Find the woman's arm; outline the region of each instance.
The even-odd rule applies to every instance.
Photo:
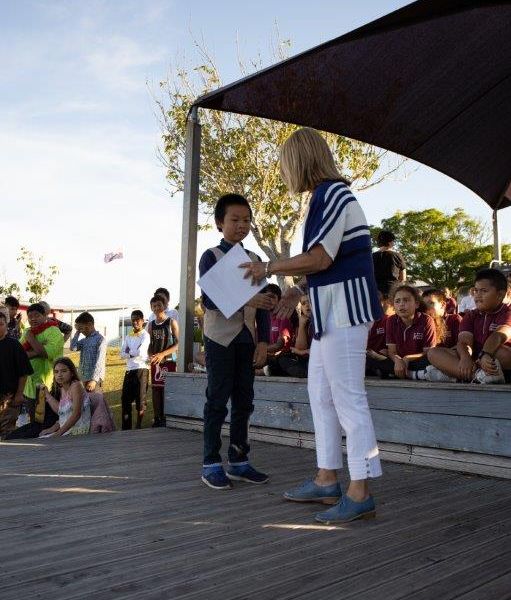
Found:
[[[240,268],[246,268],[245,278],[252,277],[252,284],[257,284],[264,279],[266,275],[280,275],[297,276],[311,274],[325,270],[330,267],[333,261],[325,250],[322,245],[318,244],[309,250],[309,251],[287,259],[283,259],[266,263],[262,262],[249,262],[241,264]]]
[[[60,427],[59,421],[57,420],[51,428],[44,429],[40,432],[39,437],[45,436],[51,434],[52,434],[58,431]]]
[[[55,436],[61,436],[71,429],[78,421],[82,413],[83,401],[85,390],[80,382],[72,382],[69,392],[72,402],[72,411],[71,415],[66,422],[55,434]]]

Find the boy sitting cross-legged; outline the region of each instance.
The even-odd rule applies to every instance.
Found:
[[[258,484],[266,483],[268,476],[254,469],[249,463],[248,424],[253,408],[254,389],[254,368],[261,368],[266,362],[270,330],[269,309],[273,308],[273,301],[264,294],[256,294],[252,300],[227,320],[221,312],[207,295],[203,293],[204,319],[204,339],[207,375],[208,380],[204,413],[204,449],[202,481],[211,488],[223,490],[231,487],[231,480],[238,480]],[[206,251],[200,259],[199,268],[201,277],[235,245],[247,237],[250,231],[252,212],[248,201],[242,196],[235,194],[226,194],[219,199],[215,208],[215,223],[224,236],[219,245]],[[228,411],[226,406],[231,398],[230,441],[228,452],[229,466],[226,473],[222,465],[221,450],[221,429]],[[253,253],[249,252],[251,260],[261,260]]]
[[[432,348],[428,353],[428,358],[432,366],[428,367],[427,372],[429,381],[474,381],[487,384],[494,383],[503,383],[505,379],[503,371],[511,369],[511,306],[504,302],[507,291],[507,281],[503,273],[496,269],[483,269],[476,274],[474,293],[476,309],[466,312],[460,325],[458,340],[456,348]]]

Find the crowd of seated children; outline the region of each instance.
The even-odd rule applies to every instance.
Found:
[[[466,312],[460,324],[458,340],[455,348],[433,348],[427,353],[430,364],[427,370],[427,379],[434,381],[472,381],[482,383],[505,383],[504,371],[511,370],[511,305],[505,302],[508,291],[508,283],[504,274],[496,269],[483,269],[476,274],[474,289],[475,309]]]
[[[390,298],[394,311],[394,315],[389,315],[385,322],[387,352],[388,356],[380,360],[368,355],[368,366],[370,370],[375,371],[382,377],[394,376],[401,379],[415,379],[415,372],[425,368],[427,364],[427,350],[436,345],[437,337],[435,322],[432,317],[420,311],[421,299],[419,292],[416,288],[408,284],[397,284],[390,290]]]

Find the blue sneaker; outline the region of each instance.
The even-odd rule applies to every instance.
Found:
[[[318,502],[324,504],[336,504],[340,499],[342,495],[342,490],[339,482],[328,486],[319,486],[311,479],[292,489],[285,492],[283,496],[285,500],[297,502]]]
[[[268,475],[259,471],[254,468],[247,462],[247,463],[236,465],[229,465],[227,469],[226,475],[230,480],[241,481],[258,485],[267,483],[269,479]]]
[[[365,500],[361,502],[357,502],[344,495],[341,501],[327,511],[315,515],[315,520],[321,523],[327,524],[334,523],[344,523],[359,519],[370,519],[376,516],[374,499],[371,495]]]
[[[221,465],[215,465],[213,466],[204,466],[201,479],[207,486],[213,489],[222,490],[227,490],[232,488],[232,485],[230,481],[227,477],[223,468]]]

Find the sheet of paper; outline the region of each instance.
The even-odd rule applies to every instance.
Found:
[[[251,278],[243,279],[245,269],[238,268],[240,264],[251,260],[240,244],[237,244],[228,252],[206,273],[197,282],[202,290],[215,304],[225,317],[229,318],[267,285],[266,278],[259,285],[251,285]]]

